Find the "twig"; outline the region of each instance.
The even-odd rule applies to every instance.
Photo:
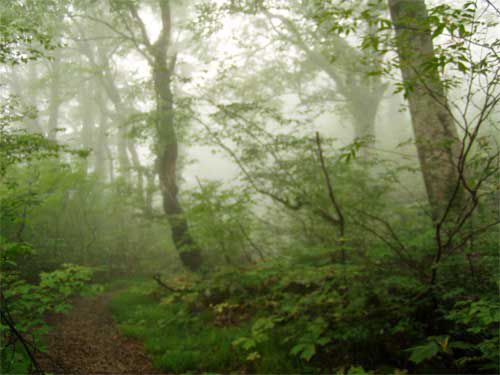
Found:
[[[329,197],[335,209],[336,213],[338,217],[338,221],[340,232],[341,237],[343,237],[345,232],[345,220],[341,209],[335,197],[329,174],[327,170],[323,155],[323,154],[319,132],[316,132],[316,141],[318,152],[318,154],[322,170],[327,187]]]
[[[17,329],[14,322],[11,317],[5,305],[5,298],[2,292],[1,296],[1,300],[2,308],[0,308],[0,315],[2,322],[8,326],[10,331],[21,343],[25,351],[28,356],[31,363],[35,369],[35,374],[44,374],[44,372],[41,368],[37,360],[29,347],[28,343],[22,335]]]
[[[154,280],[162,287],[170,291],[175,293],[190,292],[193,290],[191,289],[184,288],[182,289],[176,289],[168,285],[161,280],[161,275],[159,274],[155,274],[153,277]]]

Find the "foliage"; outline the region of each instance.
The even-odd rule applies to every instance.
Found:
[[[116,184],[106,185],[99,181],[93,176],[84,174],[79,166],[73,167],[57,160],[32,162],[29,168],[11,168],[0,186],[2,192],[1,207],[1,221],[4,236],[12,240],[21,238],[32,245],[37,251],[31,257],[32,262],[22,267],[25,275],[34,275],[41,271],[57,268],[59,264],[68,262],[88,266],[99,267],[101,276],[123,273],[132,269],[136,272],[157,272],[159,268],[157,258],[169,244],[169,238],[162,223],[153,222],[139,213],[135,196],[131,194],[129,187],[118,180]],[[148,250],[137,255],[136,248],[147,245]],[[45,228],[42,234],[38,228]],[[142,233],[136,229],[141,228]]]
[[[250,194],[244,192],[238,193],[233,189],[223,188],[220,183],[213,182],[203,183],[199,180],[199,189],[186,192],[184,196],[187,217],[189,221],[192,234],[196,238],[196,243],[204,249],[209,249],[204,256],[208,264],[218,265],[222,256],[227,264],[237,264],[243,262],[251,262],[259,256],[262,260],[263,254],[259,253],[260,249],[255,247],[255,244],[250,236],[256,226],[251,209],[253,202]]]
[[[162,302],[155,305],[170,309],[183,308],[189,318],[202,321],[205,330],[225,331],[231,327],[239,327],[245,330],[231,339],[232,347],[240,353],[229,368],[245,368],[258,372],[271,372],[275,370],[266,367],[277,355],[293,364],[293,372],[313,371],[340,372],[356,371],[359,366],[374,370],[387,368],[419,371],[447,367],[459,372],[467,372],[493,364],[497,354],[493,349],[499,340],[495,332],[498,322],[498,307],[490,300],[475,304],[456,302],[464,296],[484,293],[465,280],[458,285],[447,284],[454,276],[443,277],[434,294],[428,295],[425,278],[421,280],[400,264],[396,268],[393,257],[381,256],[384,252],[372,242],[373,250],[369,256],[372,260],[363,265],[326,263],[320,258],[304,258],[300,255],[285,261],[266,262],[244,268],[226,268],[214,273],[207,279],[181,277],[166,282],[177,292],[158,291]],[[182,371],[198,370],[227,371],[227,367],[212,362],[209,367],[182,367]],[[470,265],[465,262],[454,264],[455,272],[463,274],[468,271]],[[280,350],[268,350],[271,343]],[[460,327],[466,323],[470,334]],[[489,286],[483,285],[486,290],[491,290],[491,281]],[[142,324],[151,324],[149,317]],[[181,340],[176,344],[182,346],[186,342]],[[145,333],[138,336],[149,340]],[[475,343],[481,338],[482,342],[478,347]],[[453,302],[457,306],[450,311]]]
[[[11,76],[0,109],[0,220],[2,373],[36,372],[29,352],[42,349],[47,314],[68,312],[75,294],[100,293],[103,287],[88,285],[92,279],[107,281],[117,278],[111,308],[123,334],[143,341],[156,366],[167,372],[310,373],[364,374],[369,373],[485,373],[499,370],[498,235],[498,180],[500,171],[498,142],[498,38],[488,35],[498,27],[493,5],[472,1],[435,3],[421,24],[434,43],[419,80],[428,72],[446,90],[444,106],[461,135],[460,160],[450,162],[461,172],[457,185],[466,197],[463,213],[441,224],[432,219],[420,166],[413,138],[396,148],[388,146],[408,123],[408,116],[393,120],[395,106],[414,91],[415,82],[401,81],[392,24],[384,1],[202,1],[195,4],[152,0],[66,1],[0,1],[0,62]],[[193,187],[190,169],[184,182],[180,177],[192,150],[200,146],[230,160],[240,173],[222,181],[200,178]],[[183,273],[173,239],[184,250],[202,249],[203,273]],[[153,34],[141,16],[161,16],[162,32]],[[179,228],[172,236],[163,210]],[[404,95],[387,98],[387,88]]]
[[[16,123],[26,118],[33,118],[37,116],[28,108],[23,110],[19,102],[19,98],[10,97],[1,102],[0,109],[0,176],[4,176],[8,167],[20,162],[29,162],[35,159],[42,159],[57,156],[64,148],[50,141],[40,134],[29,134],[24,128],[16,127]]]
[[[0,327],[1,339],[0,354],[2,359],[1,364],[2,373],[24,373],[28,371],[32,364],[21,344],[22,340],[27,342],[30,350],[34,352],[45,349],[37,343],[42,339],[42,335],[48,332],[50,328],[45,320],[48,313],[64,313],[70,309],[70,298],[84,290],[91,279],[93,272],[91,268],[68,264],[64,264],[61,269],[50,272],[42,272],[37,283],[28,282],[20,276],[18,269],[18,260],[34,250],[27,244],[9,242],[1,236],[0,250],[1,268],[2,272],[0,281],[2,286],[1,304],[2,320]]]
[[[500,305],[497,299],[492,296],[492,298],[483,297],[475,301],[472,300],[458,301],[446,317],[457,325],[457,327],[454,333],[458,340],[450,343],[450,346],[464,352],[463,357],[458,360],[460,365],[465,365],[470,362],[476,362],[481,363],[481,369],[488,371],[499,371],[499,353],[498,348],[500,344],[499,328],[500,326]],[[463,341],[458,341],[459,338],[467,337],[475,343],[473,345]]]
[[[42,2],[1,0],[0,5],[2,12],[0,18],[0,64],[21,64],[44,57],[48,49],[55,48],[56,44],[53,40],[53,30],[49,27],[50,21],[53,17],[58,18],[61,2],[54,0],[50,0]],[[41,27],[43,23],[46,27]]]
[[[213,313],[209,310],[197,313],[192,311],[187,304],[164,304],[160,305],[150,296],[151,284],[142,282],[113,298],[111,306],[113,312],[119,323],[120,329],[125,335],[143,340],[147,351],[153,357],[153,362],[158,368],[170,371],[182,373],[194,371],[217,371],[224,372],[244,370],[247,366],[244,351],[234,348],[232,344],[235,339],[246,334],[250,329],[249,325],[222,327],[210,324]],[[290,366],[285,358],[280,353],[276,353],[276,348],[271,341],[266,348],[270,354],[267,363],[268,367],[261,367],[261,372],[283,372]]]

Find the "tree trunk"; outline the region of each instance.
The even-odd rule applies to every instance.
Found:
[[[57,132],[59,117],[59,109],[61,104],[60,89],[61,91],[60,72],[60,68],[59,55],[56,49],[56,53],[54,59],[51,63],[51,70],[50,99],[48,111],[49,118],[48,120],[47,137],[51,140],[57,140]]]
[[[384,89],[384,88],[372,90],[372,87],[367,85],[361,87],[357,86],[349,96],[345,95],[348,100],[348,109],[351,114],[353,119],[354,137],[357,139],[361,139],[369,146],[373,146],[375,141],[375,127],[376,117]],[[362,153],[369,155],[363,147]],[[365,93],[359,94],[359,91],[366,91]],[[375,96],[373,93],[375,90]]]
[[[120,176],[128,183],[130,182],[130,177],[131,165],[129,157],[127,150],[128,146],[128,141],[126,132],[122,116],[118,114],[116,122],[118,123],[118,127],[116,136],[117,154],[118,159]]]
[[[163,208],[170,225],[174,244],[179,253],[182,262],[189,270],[198,271],[202,263],[201,252],[189,232],[188,224],[178,200],[177,173],[178,145],[174,121],[173,100],[171,85],[171,77],[175,67],[176,59],[175,54],[169,62],[167,54],[171,39],[171,13],[169,0],[157,0],[161,11],[162,27],[161,33],[155,43],[151,44],[145,34],[144,38],[148,41],[147,45],[151,56],[150,62],[152,70],[154,87],[156,98],[156,122],[157,138],[156,151],[157,157],[156,164],[163,201]],[[135,17],[139,18],[135,10]]]
[[[160,48],[160,53],[155,54],[155,64],[153,68],[153,76],[157,105],[156,123],[157,129],[157,164],[164,211],[168,218],[172,233],[172,239],[180,255],[181,260],[186,267],[193,271],[199,270],[201,263],[201,253],[190,234],[187,221],[178,200],[177,173],[178,143],[174,125],[173,102],[171,87],[171,71],[174,66],[174,61],[168,67],[166,59]]]
[[[457,193],[458,181],[459,176],[457,166],[460,149],[460,143],[437,67],[431,65],[434,54],[432,38],[428,23],[427,9],[424,0],[388,0],[392,20],[396,32],[397,44],[401,70],[405,86],[410,88],[407,93],[418,155],[434,222],[440,222],[449,211],[449,207],[457,204],[460,197]]]
[[[153,196],[156,190],[156,186],[155,181],[156,172],[155,170],[151,170],[149,171],[145,170],[146,182],[147,182],[145,190],[145,206],[144,204],[145,210],[145,214],[150,217],[153,215]]]
[[[102,94],[98,88],[96,98],[96,104],[99,108],[99,114],[98,123],[97,136],[94,140],[93,148],[94,150],[93,154],[94,158],[94,172],[98,177],[102,181],[106,180],[106,165],[105,161],[106,157],[107,117],[105,112],[103,108],[106,104],[103,104],[104,99]]]
[[[130,182],[131,168],[131,164],[128,152],[129,147],[128,142],[129,142],[125,123],[130,112],[124,103],[114,80],[109,63],[109,58],[102,46],[98,46],[97,53],[98,61],[96,65],[93,54],[90,48],[84,45],[84,51],[91,62],[99,67],[100,71],[98,78],[101,84],[114,107],[116,115],[113,122],[117,124],[116,144],[117,150],[117,157],[120,175],[128,183]]]
[[[92,149],[94,144],[94,134],[95,110],[94,103],[92,99],[93,94],[94,94],[92,85],[88,83],[83,86],[84,89],[80,92],[79,102],[81,119],[82,123],[82,129],[80,135],[81,143],[83,147]],[[85,170],[86,174],[91,166],[89,165],[91,160],[90,158],[85,158],[84,162]]]
[[[99,127],[97,145],[96,143],[97,150],[95,154],[96,168],[96,174],[106,180],[108,177],[110,182],[114,182],[114,162],[113,155],[109,146],[108,137],[109,137],[108,133],[109,127],[108,123],[110,119],[108,111],[106,107],[107,103],[102,92],[101,91],[97,97],[96,97],[99,110]]]
[[[129,138],[127,145],[131,158],[133,164],[133,168],[136,172],[137,176],[137,187],[136,185],[138,195],[139,195],[141,200],[141,204],[145,207],[146,205],[144,187],[144,177],[143,168],[140,162],[140,159],[134,144]]]

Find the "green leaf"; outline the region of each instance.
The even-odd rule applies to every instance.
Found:
[[[235,346],[240,346],[245,350],[249,350],[253,348],[255,348],[256,344],[255,340],[252,339],[247,337],[241,337],[233,341],[232,345]]]
[[[409,360],[415,363],[418,364],[435,356],[440,352],[440,348],[438,344],[434,341],[430,341],[424,345],[414,347],[410,349],[411,353]]]
[[[364,375],[369,374],[362,368],[364,367],[358,366],[351,366],[348,371],[347,374],[350,375]]]
[[[305,346],[304,344],[297,344],[290,350],[290,354],[295,355],[296,355],[303,351]]]
[[[444,30],[445,28],[445,24],[443,23],[439,24],[438,24],[436,29],[434,31],[432,35],[432,37],[433,39],[440,35]]]
[[[323,337],[319,339],[318,338],[317,343],[318,345],[323,346],[329,343],[330,341],[331,343],[331,339],[326,337]]]
[[[310,344],[308,343],[306,344],[298,344],[293,347],[290,351],[290,354],[294,355],[298,355],[300,352],[300,357],[305,360],[308,361],[316,354],[316,348],[314,344]]]
[[[257,352],[251,352],[253,353],[249,353],[246,358],[249,361],[254,361],[260,358],[261,357],[259,353]]]
[[[302,350],[301,358],[307,360],[305,361],[309,361],[316,353],[316,348],[314,344],[306,344],[304,347],[303,352]]]

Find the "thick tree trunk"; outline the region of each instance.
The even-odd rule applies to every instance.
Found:
[[[392,21],[395,27],[400,65],[404,83],[410,87],[407,93],[418,155],[434,222],[440,222],[450,206],[457,205],[460,197],[457,191],[458,183],[458,173],[457,164],[459,159],[460,143],[455,125],[449,109],[444,88],[437,69],[430,64],[434,56],[434,51],[431,33],[428,24],[428,18],[426,6],[424,0],[388,0]]]
[[[357,139],[361,139],[369,146],[373,146],[375,139],[375,127],[376,117],[384,89],[380,84],[380,89],[372,89],[369,85],[361,87],[356,87],[357,91],[353,89],[351,94],[345,97],[348,99],[348,109],[351,114],[353,119],[354,137]],[[363,149],[363,151],[367,156],[369,153]],[[367,91],[363,93],[359,93],[359,91]],[[375,90],[375,95],[371,92]]]

